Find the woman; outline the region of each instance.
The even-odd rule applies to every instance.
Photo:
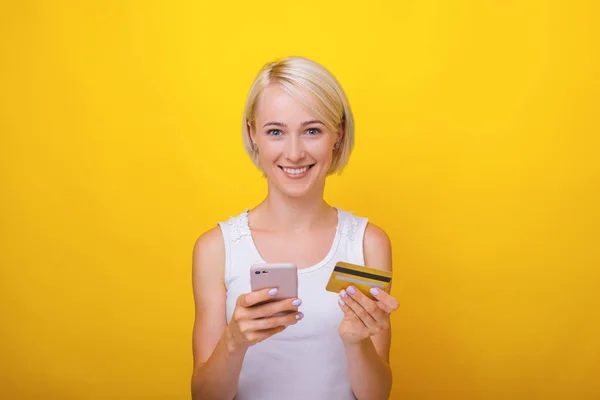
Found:
[[[257,207],[222,222],[198,238],[193,251],[193,288],[196,310],[193,338],[194,368],[192,378],[192,396],[196,399],[311,399],[385,399],[389,397],[392,379],[389,363],[390,333],[389,315],[398,307],[398,301],[384,291],[375,291],[375,302],[351,286],[337,294],[326,291],[325,287],[336,261],[341,261],[391,271],[391,244],[385,232],[364,218],[328,205],[323,198],[326,177],[342,170],[348,161],[354,142],[353,116],[345,94],[336,79],[321,65],[302,57],[290,57],[264,65],[250,89],[243,119],[243,137],[246,150],[268,181],[268,195]],[[294,262],[298,268],[298,299],[289,299],[253,306],[274,296],[276,288],[250,292],[250,265],[267,262]],[[284,316],[267,317],[277,312],[292,310]]]

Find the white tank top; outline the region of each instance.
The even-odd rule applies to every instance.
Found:
[[[338,327],[344,316],[338,305],[339,294],[326,291],[325,287],[336,262],[343,261],[364,266],[363,239],[368,220],[337,208],[338,222],[333,244],[325,258],[313,266],[298,270],[299,297],[303,302],[299,309],[305,317],[295,325],[289,326],[283,331],[249,348],[244,359],[239,378],[239,386],[235,400],[307,400],[334,399],[338,400],[355,399],[350,386],[344,347],[338,332]],[[224,237],[226,254],[225,283],[227,290],[226,311],[228,324],[231,319],[238,296],[251,291],[249,269],[252,264],[264,263],[254,243],[248,222],[248,210],[224,222],[218,222]]]

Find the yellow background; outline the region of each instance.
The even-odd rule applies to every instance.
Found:
[[[265,183],[243,152],[240,132],[242,107],[251,81],[264,62],[288,55],[304,55],[325,64],[343,83],[355,112],[357,147],[343,176],[330,178],[325,197],[332,204],[367,217],[387,230],[394,244],[395,294],[403,305],[393,318],[393,399],[600,399],[600,323],[599,318],[600,214],[598,2],[594,1],[270,1],[209,2],[202,1],[3,1],[0,6],[0,168],[1,185],[0,309],[0,397],[8,399],[189,399],[193,310],[191,286],[191,253],[195,239],[214,224],[257,204],[265,195]]]

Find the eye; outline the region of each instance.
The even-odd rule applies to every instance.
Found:
[[[322,132],[321,131],[321,130],[317,128],[309,128],[307,131],[308,134],[311,135],[316,135]]]
[[[273,136],[280,136],[281,132],[281,131],[276,129],[272,129],[268,131],[267,130],[267,134]]]

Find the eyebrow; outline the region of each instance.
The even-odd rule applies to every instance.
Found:
[[[267,122],[263,127],[269,126],[270,125],[282,127],[287,127],[287,125],[280,122],[270,121],[271,122]],[[311,121],[306,121],[301,124],[301,126],[304,126],[315,123],[319,123],[323,125],[325,125],[322,121],[318,120],[309,120]]]

